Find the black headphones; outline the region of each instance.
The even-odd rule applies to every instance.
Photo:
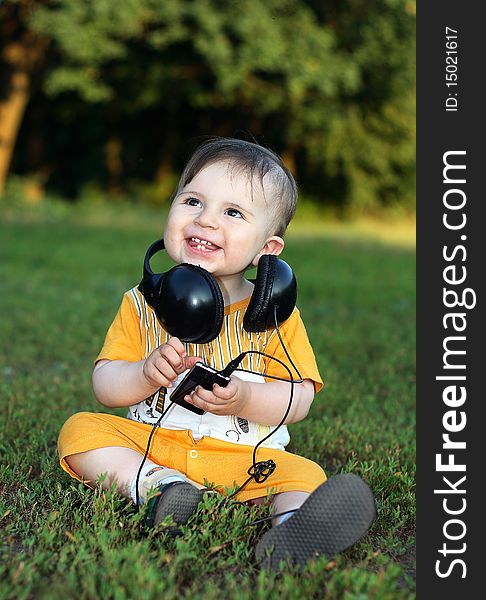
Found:
[[[150,260],[153,255],[161,250],[165,249],[164,240],[160,239],[152,244],[146,252],[143,268],[143,278],[138,287],[147,302],[154,310],[157,317],[164,328],[169,334],[187,342],[204,344],[211,341],[219,335],[222,326],[224,313],[224,303],[221,290],[216,280],[208,271],[201,267],[184,263],[176,266],[164,273],[154,274],[150,266]],[[278,325],[291,315],[296,303],[297,287],[295,276],[289,265],[284,261],[273,255],[262,255],[259,260],[256,280],[252,280],[255,286],[243,320],[243,328],[249,332],[260,332],[275,327],[274,316],[275,308]]]

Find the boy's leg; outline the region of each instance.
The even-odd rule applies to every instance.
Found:
[[[102,475],[107,475],[102,485],[105,489],[114,484],[119,492],[134,501],[138,500],[142,503],[147,500],[147,524],[157,523],[171,514],[177,525],[185,523],[196,509],[201,497],[204,486],[190,480],[179,469],[185,469],[187,450],[185,443],[186,433],[161,429],[158,433],[154,449],[157,464],[152,460],[146,460],[140,472],[137,489],[137,477],[143,458],[145,448],[152,430],[151,426],[113,415],[81,412],[71,416],[64,424],[59,434],[58,449],[61,467],[73,477],[80,480],[93,487],[97,479]],[[157,494],[148,496],[149,490],[157,489]],[[166,459],[175,469],[167,468],[165,464]]]
[[[142,458],[141,454],[132,449],[124,447],[103,447],[67,456],[66,461],[75,472],[86,481],[95,482],[99,476],[106,473],[106,477],[102,484],[103,489],[107,489],[114,483],[116,483],[118,492],[126,497],[130,498],[131,484],[139,469]],[[147,458],[146,463],[155,466],[155,464]]]
[[[134,499],[133,483],[136,478],[143,458],[141,454],[135,450],[126,447],[110,446],[70,455],[65,457],[69,465],[80,477],[89,482],[94,482],[103,474],[107,474],[101,486],[106,490],[115,482],[119,492],[126,497]],[[162,479],[166,484],[175,481],[185,481],[199,489],[206,489],[202,485],[187,478],[183,473],[156,463],[147,458],[140,474],[139,492],[143,501],[151,488],[156,486]]]
[[[283,512],[294,509],[298,509],[307,499],[310,495],[309,493],[301,491],[290,491],[276,494],[273,500],[273,509],[274,514],[282,513]],[[294,513],[290,512],[274,519],[272,519],[272,526],[274,527],[282,523],[293,515]]]
[[[194,512],[202,497],[201,485],[188,479],[178,471],[158,465],[149,459],[146,459],[139,478],[138,487],[138,498],[141,503],[145,502],[151,489],[158,488],[158,494],[149,501],[149,524],[155,524],[160,522],[170,514],[178,525],[184,524]],[[137,498],[136,490],[137,476],[143,456],[135,450],[124,447],[104,447],[80,453],[67,456],[66,461],[73,470],[84,479],[93,482],[102,474],[107,474],[101,486],[107,490],[114,482],[120,493],[136,502]]]

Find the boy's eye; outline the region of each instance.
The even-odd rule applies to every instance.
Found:
[[[228,208],[226,212],[230,217],[243,218],[243,216],[241,212],[236,209],[232,208]]]
[[[200,200],[194,197],[190,197],[184,200],[185,204],[187,204],[191,206],[200,206],[201,202]]]

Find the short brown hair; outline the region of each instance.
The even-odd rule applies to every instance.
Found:
[[[273,204],[270,204],[273,217],[272,224],[273,228],[272,235],[283,236],[288,225],[295,213],[298,193],[295,181],[291,173],[285,166],[279,156],[272,151],[255,143],[233,138],[213,137],[198,146],[186,165],[182,173],[177,187],[174,193],[172,199],[206,166],[222,161],[227,161],[246,173],[251,181],[257,174],[263,189],[263,179],[268,173],[271,183]]]

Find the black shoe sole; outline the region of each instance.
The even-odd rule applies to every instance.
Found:
[[[303,566],[310,560],[322,555],[330,557],[344,550],[355,543],[366,533],[376,516],[376,508],[374,496],[367,484],[359,477],[353,474],[342,474],[331,478],[316,489],[298,510],[286,521],[274,527],[263,535],[256,548],[256,556],[262,567],[277,570],[280,560],[288,560],[292,565]]]
[[[188,483],[182,482],[173,482],[162,486],[160,495],[156,499],[152,514],[151,524],[155,525],[161,522],[170,515],[177,526],[186,524],[189,519],[194,513],[203,497],[203,491]],[[179,533],[179,531],[173,528],[170,530],[174,533]]]

